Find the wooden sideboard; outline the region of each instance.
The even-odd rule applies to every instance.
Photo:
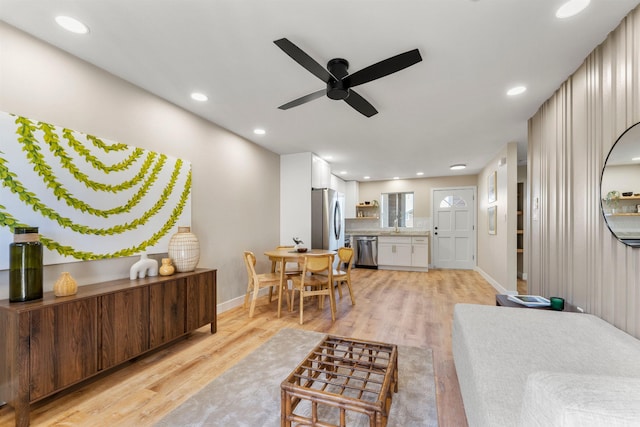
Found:
[[[122,279],[79,287],[76,295],[56,298],[52,292],[47,292],[41,300],[13,304],[6,300],[0,300],[0,403],[5,402],[13,407],[16,413],[16,426],[28,426],[31,404],[131,359],[161,346],[207,324],[211,324],[211,333],[216,333],[216,270],[198,269],[193,272],[131,280]]]

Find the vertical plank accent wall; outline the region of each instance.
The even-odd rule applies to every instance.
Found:
[[[600,211],[600,175],[608,153],[619,136],[630,126],[640,121],[640,6],[635,8],[569,78],[529,121],[528,162],[528,182],[530,199],[527,218],[531,233],[529,241],[529,293],[551,296],[561,296],[640,339],[640,249],[632,249],[617,241],[608,230]]]

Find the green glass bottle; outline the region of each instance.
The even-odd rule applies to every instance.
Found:
[[[10,244],[10,264],[9,289],[10,302],[19,302],[39,299],[43,297],[43,248],[39,238],[38,227],[15,227],[14,232],[14,242]]]

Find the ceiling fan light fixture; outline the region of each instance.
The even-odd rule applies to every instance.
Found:
[[[450,170],[461,170],[466,168],[466,164],[455,164],[450,166]]]
[[[404,69],[423,60],[417,48],[394,56],[378,62],[351,74],[348,72],[349,62],[342,58],[334,58],[330,60],[325,68],[296,45],[286,38],[273,41],[279,48],[301,66],[325,83],[326,88],[295,99],[278,107],[282,110],[286,110],[325,96],[333,100],[341,100],[366,117],[371,117],[378,113],[374,106],[356,92],[352,88],[386,76]]]
[[[68,16],[60,15],[55,17],[56,23],[63,28],[68,31],[77,34],[88,34],[89,30],[88,26],[83,23],[75,18]]]
[[[555,16],[559,19],[563,19],[571,17],[576,15],[586,9],[590,3],[590,0],[569,0],[557,9]]]
[[[508,90],[507,93],[508,96],[516,96],[526,92],[527,89],[526,86],[525,86],[519,85],[521,86],[516,86]]]

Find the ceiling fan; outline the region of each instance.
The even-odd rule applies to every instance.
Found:
[[[352,74],[348,73],[349,62],[345,59],[339,58],[331,59],[328,63],[326,69],[288,39],[283,38],[273,42],[295,61],[321,80],[326,83],[326,88],[301,97],[282,105],[278,108],[284,110],[309,102],[326,94],[330,99],[343,100],[356,110],[368,118],[379,112],[366,100],[351,88],[397,72],[423,60],[417,48],[397,55],[369,66]]]

